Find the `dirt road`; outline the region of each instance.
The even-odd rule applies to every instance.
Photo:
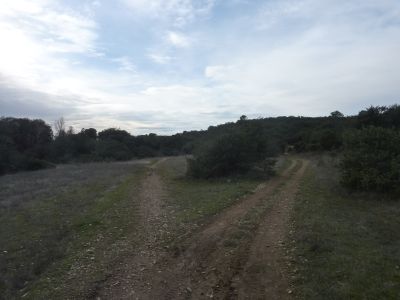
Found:
[[[136,251],[126,258],[121,265],[117,266],[112,270],[112,274],[98,291],[94,298],[97,299],[145,299],[151,287],[150,283],[145,278],[149,270],[153,270],[155,263],[159,258],[165,252],[159,243],[169,234],[168,227],[167,209],[164,206],[164,201],[165,194],[162,182],[156,171],[157,166],[167,159],[163,158],[149,166],[142,184],[141,192],[139,198],[141,199],[139,209],[140,224],[136,229],[131,241],[137,243]]]
[[[170,251],[161,247],[159,242],[168,231],[169,224],[166,211],[163,207],[164,192],[161,180],[155,171],[156,165],[149,169],[149,173],[143,183],[141,212],[143,217],[142,234],[143,243],[138,246],[137,250],[105,284],[96,297],[102,299],[288,299],[291,293],[287,277],[285,257],[282,249],[288,230],[287,226],[293,202],[299,183],[308,163],[300,159],[292,161],[291,165],[280,175],[260,186],[249,196],[224,211],[181,243],[180,251]]]

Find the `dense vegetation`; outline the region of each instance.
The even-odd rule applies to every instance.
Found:
[[[34,170],[58,163],[99,161],[126,160],[134,158],[188,154],[193,154],[189,166],[189,174],[194,177],[207,178],[231,175],[257,170],[266,174],[270,173],[270,161],[265,159],[289,151],[301,152],[320,151],[336,151],[344,154],[341,166],[343,184],[349,188],[373,190],[394,190],[400,181],[399,162],[399,148],[400,106],[394,105],[389,107],[379,106],[369,108],[360,112],[357,116],[345,116],[337,110],[326,117],[285,117],[250,119],[243,115],[238,121],[210,127],[206,130],[185,132],[169,136],[160,136],[153,134],[133,136],[124,130],[112,128],[97,133],[95,128],[83,129],[75,134],[73,128],[66,129],[64,121],[60,119],[55,125],[55,132],[42,120],[7,118],[0,118],[0,173],[14,172],[20,170]]]
[[[238,121],[217,126],[210,126],[207,130],[186,132],[181,133],[170,136],[160,136],[153,134],[138,136],[133,136],[124,130],[112,128],[97,132],[95,128],[83,129],[79,132],[75,133],[73,128],[66,129],[63,119],[56,122],[54,130],[42,120],[35,120],[12,118],[0,118],[0,174],[24,170],[34,170],[50,166],[56,163],[125,160],[135,158],[185,154],[193,153],[208,165],[212,164],[217,160],[222,159],[221,151],[227,155],[225,147],[230,147],[229,156],[224,157],[225,164],[230,164],[240,158],[240,162],[234,163],[231,170],[238,171],[249,168],[249,163],[262,158],[283,152],[288,145],[293,146],[294,150],[299,151],[333,150],[340,147],[342,131],[353,123],[353,117],[335,116],[315,118],[293,117],[284,117],[249,120],[244,116]],[[231,172],[223,167],[213,175],[225,175]]]
[[[209,127],[205,134],[194,143],[194,158],[191,162],[189,170],[191,175],[206,178],[245,172],[256,169],[264,169],[266,174],[270,173],[271,166],[270,161],[264,159],[273,157],[286,151],[304,152],[309,151],[331,151],[339,149],[342,145],[342,136],[345,129],[355,127],[355,117],[344,117],[340,112],[334,112],[328,117],[319,117],[315,118],[305,117],[284,117],[257,119],[250,120],[243,116],[235,123],[229,123],[214,127]]]
[[[187,153],[188,139],[184,134],[178,134],[171,136],[158,136],[154,134],[139,136],[133,136],[124,130],[112,128],[104,130],[98,133],[95,128],[83,129],[76,134],[71,127],[66,130],[63,120],[56,122],[55,133],[50,126],[41,120],[33,120],[7,117],[0,119],[0,174],[9,173],[24,170],[35,170],[52,166],[58,163],[104,161],[127,160],[134,158],[161,156],[167,156]]]
[[[341,164],[342,168],[342,180],[344,184],[350,188],[369,191],[370,190],[384,191],[399,190],[400,186],[400,132],[393,129],[388,129],[373,126],[349,132],[345,135],[345,150]]]
[[[361,111],[358,116],[357,129],[349,130],[344,136],[343,158],[341,162],[342,182],[347,187],[355,190],[389,192],[399,192],[400,178],[400,106],[395,105],[390,107],[370,107],[369,109]]]
[[[53,139],[51,127],[41,120],[35,120],[8,118],[2,118],[0,121],[0,173],[11,172],[21,170],[34,170],[42,168],[48,165],[44,160],[49,158],[51,145],[53,141]]]
[[[250,171],[255,163],[264,162],[261,169],[267,173],[271,171],[269,163],[267,165],[266,157],[276,155],[277,151],[269,144],[263,129],[262,124],[247,122],[246,118],[243,116],[237,124],[236,129],[231,133],[224,134],[211,143],[205,143],[195,154],[195,158],[189,160],[189,174],[195,177],[205,178],[226,176],[236,173],[242,174]]]

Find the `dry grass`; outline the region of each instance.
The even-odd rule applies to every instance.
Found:
[[[23,295],[27,298],[60,298],[67,290],[69,295],[79,294],[81,290],[90,291],[93,285],[104,277],[104,268],[114,257],[108,253],[115,250],[111,247],[125,237],[134,225],[136,205],[134,198],[137,193],[143,168],[141,164],[98,163],[79,165],[66,165],[55,169],[9,175],[0,177],[0,298],[9,299],[17,298]]]

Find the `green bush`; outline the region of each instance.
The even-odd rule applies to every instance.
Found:
[[[371,126],[349,132],[344,136],[344,151],[341,166],[342,183],[347,187],[355,190],[374,191],[399,191],[400,183],[400,134],[397,130]]]
[[[232,135],[228,135],[220,138],[208,149],[203,153],[194,159],[190,160],[189,167],[190,174],[196,177],[215,177],[224,176],[236,172],[244,171],[247,167],[245,161],[245,152],[239,136]]]
[[[245,130],[224,135],[218,138],[207,147],[203,148],[203,150],[192,159],[188,159],[188,175],[200,178],[206,178],[219,177],[245,173],[251,170],[255,165],[255,163],[260,162],[267,157],[268,149],[265,139],[259,138],[256,133]]]

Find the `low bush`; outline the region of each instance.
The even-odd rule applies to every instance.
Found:
[[[35,159],[29,158],[24,161],[25,164],[23,169],[27,171],[34,171],[42,169],[55,168],[56,166],[56,165],[44,160]]]

